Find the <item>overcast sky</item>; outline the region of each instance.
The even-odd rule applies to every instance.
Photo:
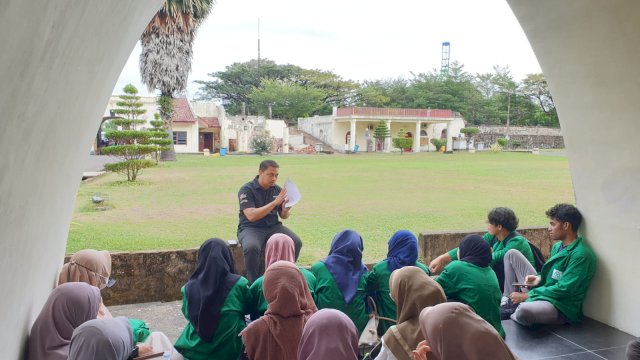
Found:
[[[516,80],[521,80],[527,73],[541,72],[536,58],[523,32],[505,0],[340,0],[309,1],[305,0],[218,0],[209,17],[199,30],[194,45],[194,55],[187,96],[192,97],[198,89],[193,80],[209,80],[208,73],[221,71],[234,62],[244,62],[257,57],[258,19],[260,19],[261,57],[273,60],[280,64],[288,63],[307,68],[333,71],[344,78],[356,81],[401,77],[412,78],[411,73],[427,72],[440,66],[443,40],[451,43],[451,60],[464,64],[465,70],[473,74],[491,72],[494,65],[509,66]],[[114,93],[119,94],[126,83],[133,83],[140,91],[141,95],[149,95],[148,89],[141,84],[138,66],[140,48],[139,43],[134,49],[114,89]]]

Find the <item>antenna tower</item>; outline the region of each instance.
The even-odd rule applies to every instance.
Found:
[[[450,58],[450,42],[447,41],[442,43],[442,52],[441,69],[441,73],[444,74],[448,74],[449,72]]]

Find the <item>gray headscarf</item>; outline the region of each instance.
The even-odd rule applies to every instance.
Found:
[[[84,360],[88,359],[99,360],[127,360],[134,349],[132,331],[127,317],[117,317],[110,319],[97,319],[86,322],[74,330],[70,345],[69,360]]]

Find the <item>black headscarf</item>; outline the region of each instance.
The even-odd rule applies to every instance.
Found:
[[[473,264],[480,267],[488,267],[492,260],[492,255],[491,248],[487,242],[480,235],[467,235],[460,244],[459,249],[459,260]]]
[[[184,287],[188,310],[189,320],[196,330],[200,338],[206,342],[211,342],[220,318],[220,311],[231,289],[241,277],[235,273],[233,258],[227,246],[223,240],[216,238],[212,238],[204,242],[199,249],[196,269]]]

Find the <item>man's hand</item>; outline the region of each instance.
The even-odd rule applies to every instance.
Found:
[[[533,287],[538,286],[541,281],[541,278],[536,275],[527,275],[525,278],[525,282],[528,286]]]
[[[276,207],[284,203],[284,202],[286,198],[286,192],[287,194],[286,188],[282,188],[280,192],[272,202]]]
[[[287,207],[285,206],[288,199],[285,198],[285,200],[283,203],[282,210],[280,213],[280,217],[283,219],[287,219],[289,216],[291,209],[291,207]]]
[[[433,260],[429,265],[429,269],[431,273],[431,275],[436,275],[440,273],[444,268],[447,264],[449,264],[452,260],[451,256],[447,253],[444,253]]]
[[[516,292],[512,292],[510,296],[511,302],[514,304],[518,304],[525,301],[527,298],[528,300],[528,293]]]
[[[431,350],[430,346],[428,346],[425,340],[423,340],[417,345],[416,350],[412,350],[412,356],[413,360],[427,360],[427,354],[432,351]]]

